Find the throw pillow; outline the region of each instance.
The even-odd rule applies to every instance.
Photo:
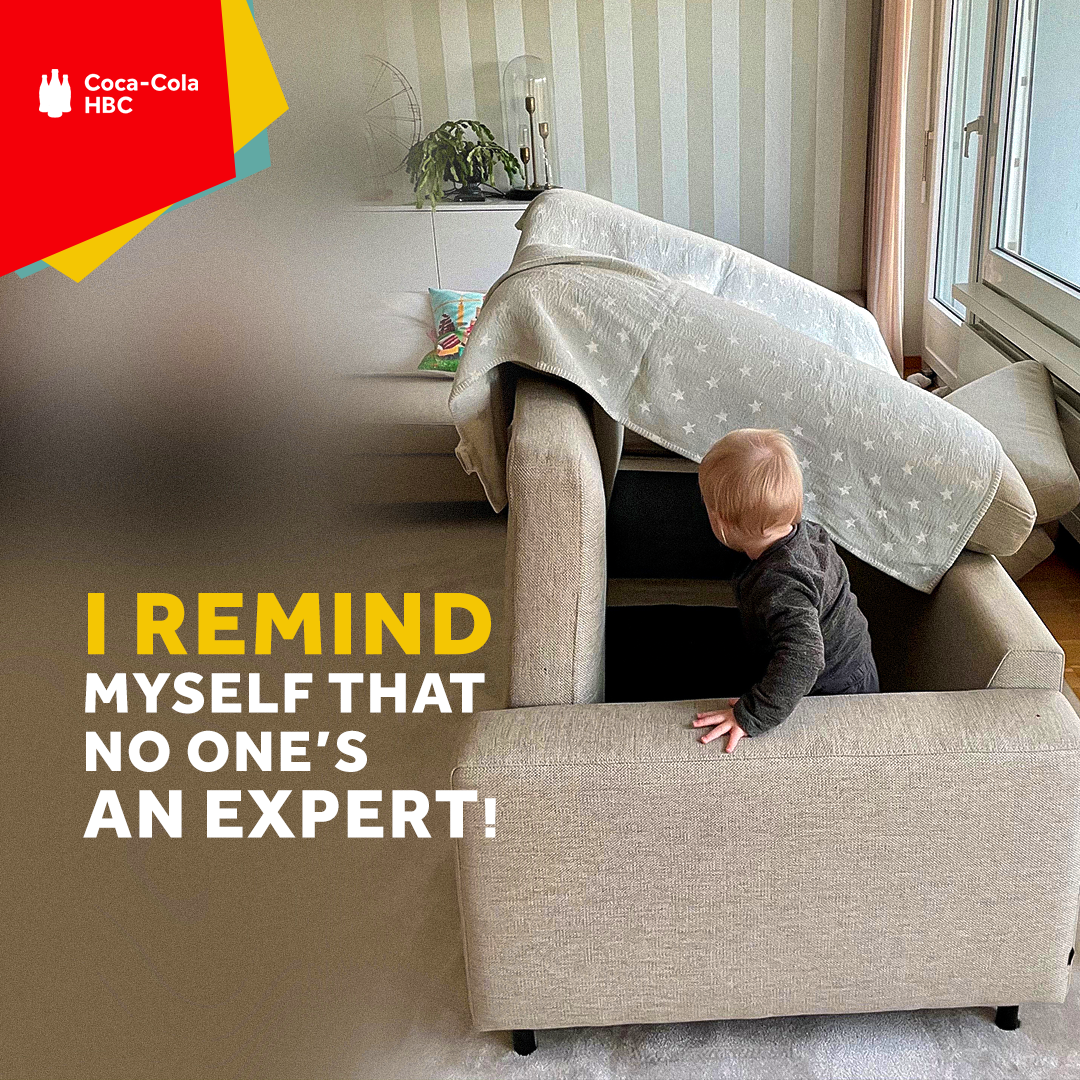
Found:
[[[1041,524],[1058,519],[1075,507],[1080,499],[1080,481],[1068,456],[1057,412],[1055,394],[1048,371],[1038,361],[1028,360],[1011,364],[971,382],[948,395],[946,400],[977,420],[994,434],[1030,492],[1036,511],[1036,523]]]
[[[429,289],[429,296],[435,328],[435,348],[427,354],[419,364],[419,370],[435,370],[456,372],[460,357],[484,300],[484,293]]]

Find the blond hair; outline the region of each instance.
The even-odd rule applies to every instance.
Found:
[[[776,430],[747,428],[730,432],[712,446],[702,461],[699,470],[699,485],[703,499],[709,511],[733,529],[750,536],[764,534],[768,529],[801,521],[803,502],[803,478],[795,452],[788,438]]]

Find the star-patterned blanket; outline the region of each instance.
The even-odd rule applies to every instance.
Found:
[[[508,439],[503,376],[508,363],[559,376],[587,392],[610,419],[691,460],[700,461],[716,440],[737,427],[777,428],[790,436],[804,473],[804,515],[823,525],[842,547],[918,590],[930,592],[956,558],[997,492],[1004,456],[996,437],[959,409],[899,378],[871,315],[840,296],[739,249],[572,191],[540,195],[521,222],[523,236],[510,269],[490,291],[459,365],[449,404],[460,436],[458,456],[467,471],[477,473],[495,510],[506,504],[505,467]],[[616,467],[621,438],[611,440],[603,465],[609,477]]]

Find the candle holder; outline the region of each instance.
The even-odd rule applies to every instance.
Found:
[[[512,147],[516,138],[520,158],[524,166],[524,175],[517,186],[508,191],[508,198],[530,200],[544,190],[557,185],[554,139],[554,114],[551,72],[545,60],[527,53],[508,62],[503,77],[503,102],[506,136]]]
[[[548,141],[550,133],[550,123],[543,121],[538,123],[537,127],[542,140],[544,157],[545,177],[544,189],[549,189],[553,186],[551,176],[551,166],[549,154]]]

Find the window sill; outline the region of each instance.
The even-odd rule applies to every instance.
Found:
[[[1076,391],[1080,392],[1080,347],[1053,330],[986,285],[979,283],[954,284],[953,294],[967,309],[1026,355],[1041,362],[1050,372]]]

